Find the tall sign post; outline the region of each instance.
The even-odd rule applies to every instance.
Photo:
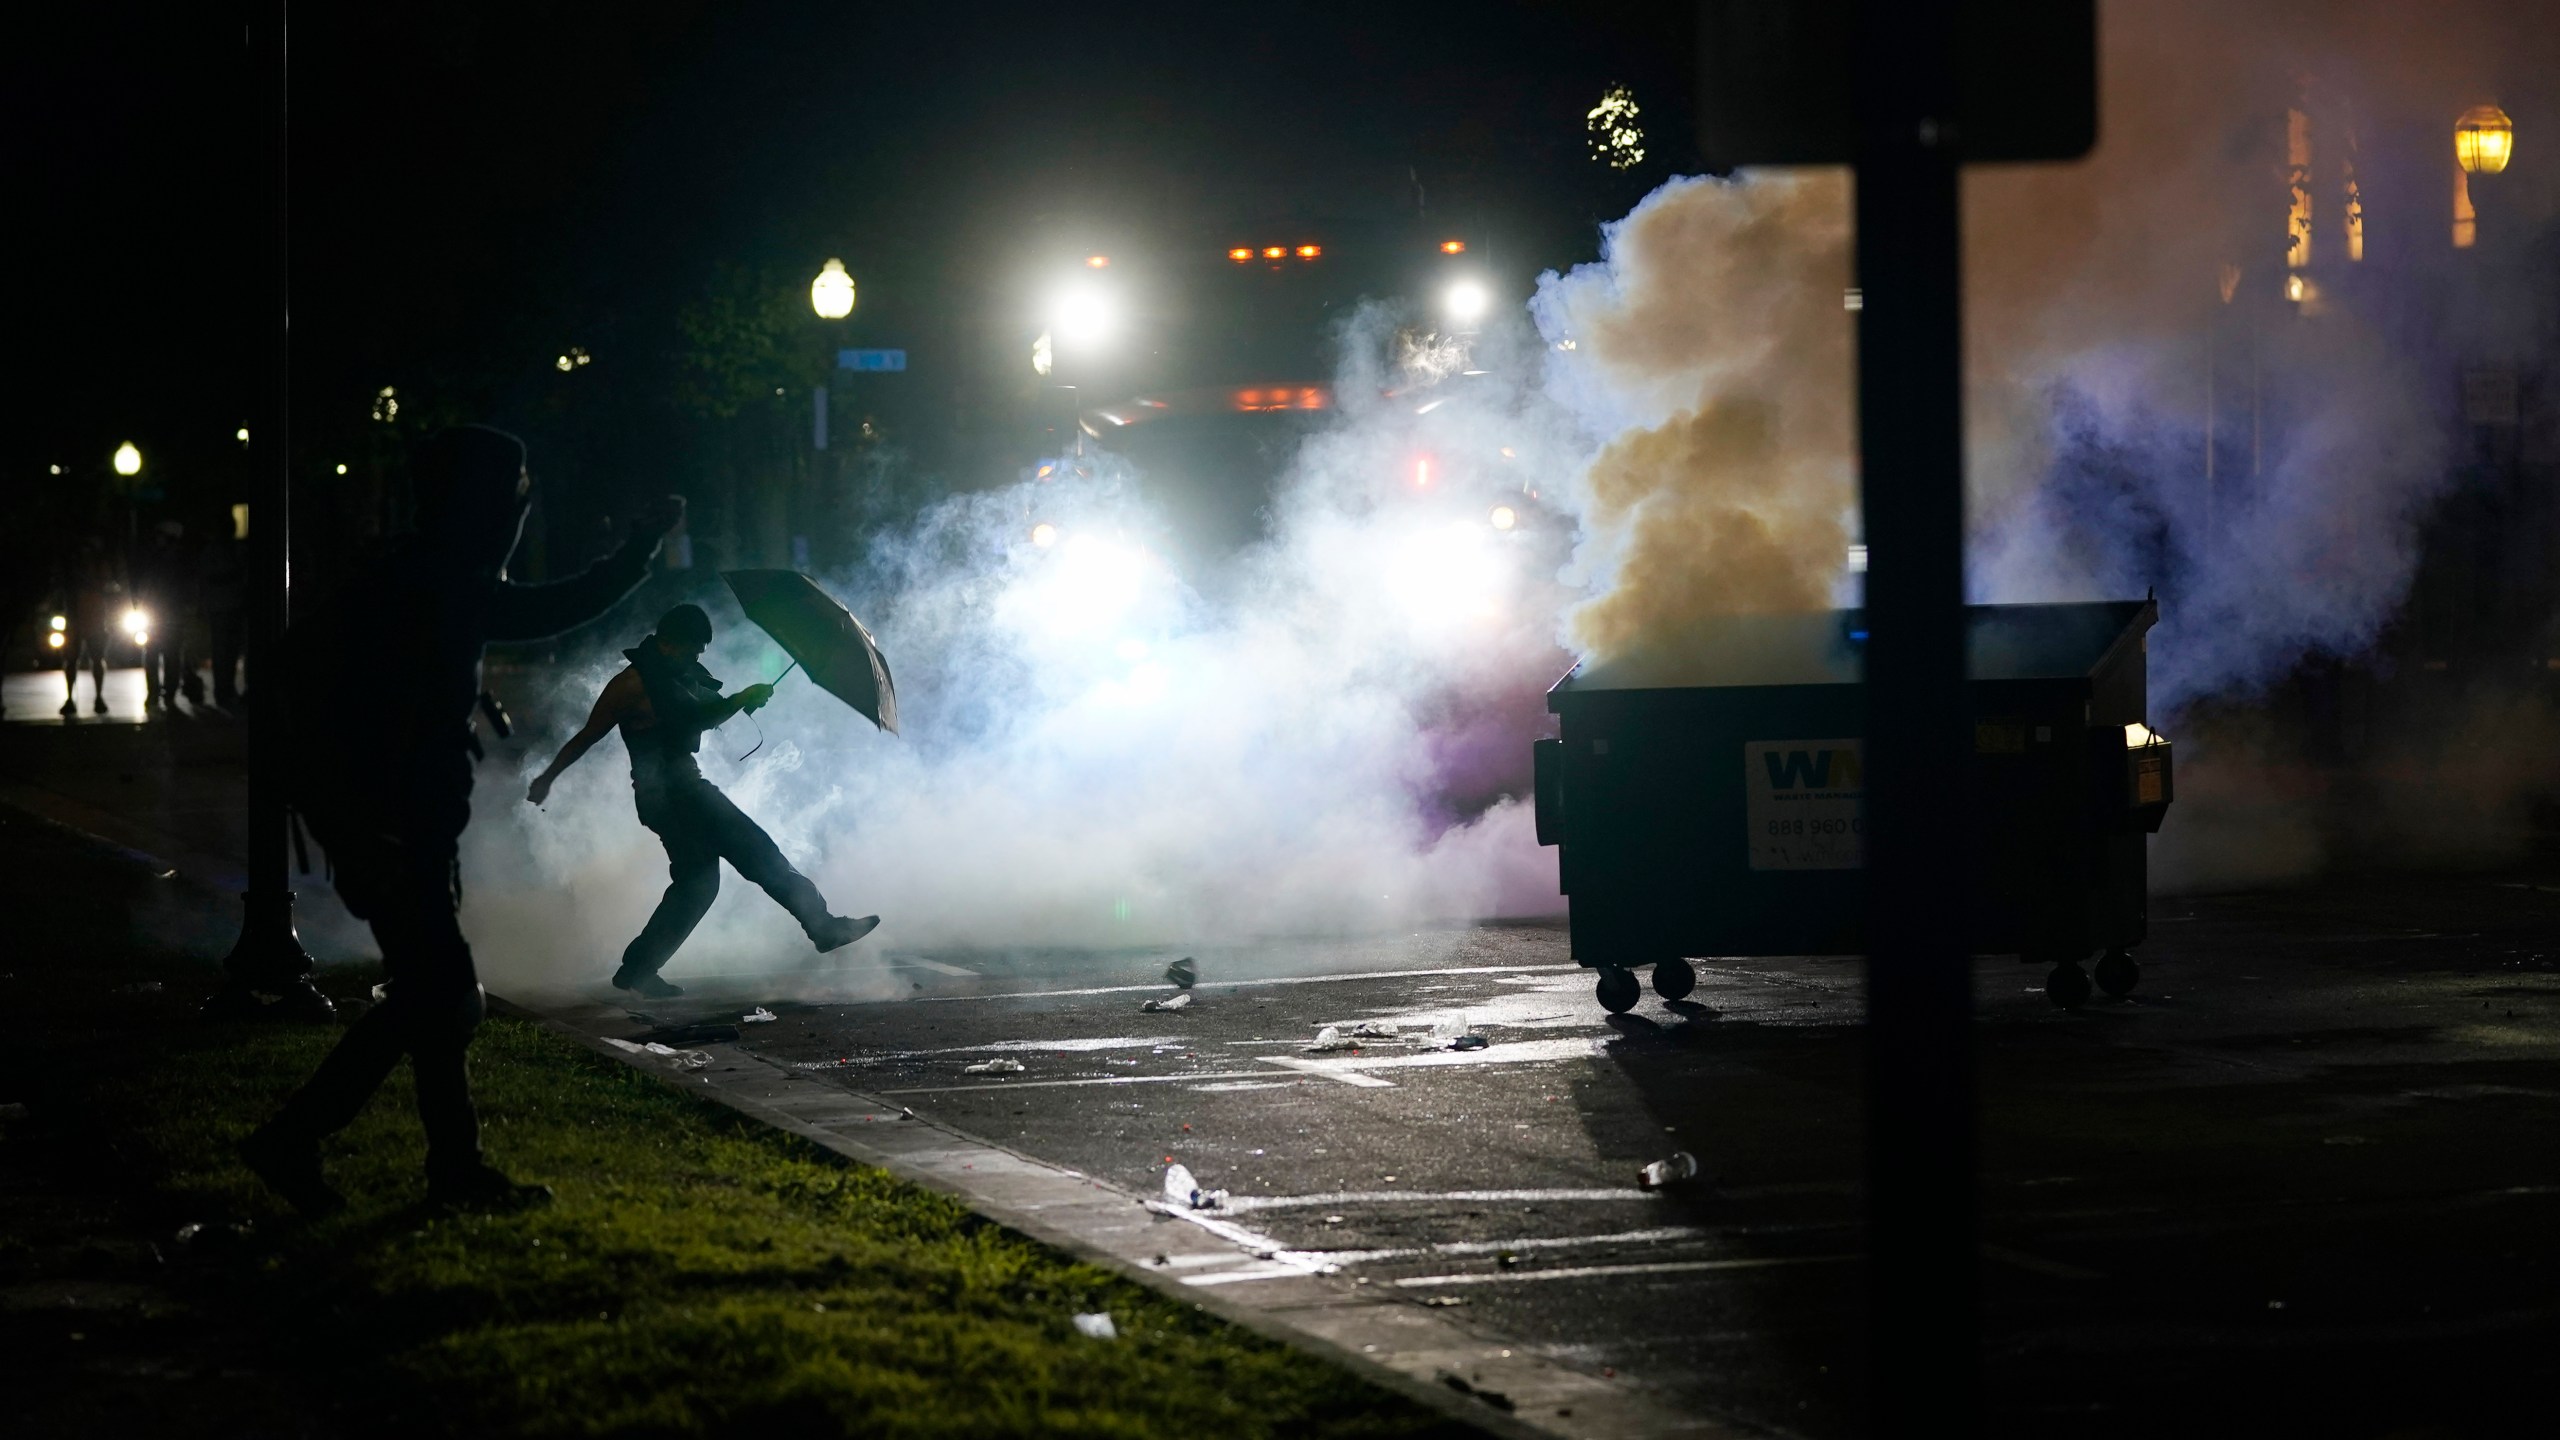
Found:
[[[1971,754],[1965,620],[1960,169],[1965,162],[2076,159],[2095,142],[2095,0],[1703,0],[1700,9],[1700,140],[1712,167],[1845,163],[1855,166],[1858,428],[1866,567],[1865,733],[1868,977],[1868,1185],[1871,1309],[1870,1414],[1877,1435],[1968,1435],[1980,1429],[1972,1002],[1966,920],[1973,894],[1965,820]]]
[[[266,388],[251,428],[252,500],[249,511],[247,645],[251,698],[247,730],[247,882],[241,935],[225,961],[226,983],[206,1004],[207,1015],[222,1019],[256,1015],[324,1022],[333,1016],[332,1004],[310,983],[311,960],[298,941],[287,855],[287,687],[282,672],[282,639],[290,617],[290,401],[288,72],[286,0],[277,0],[259,12],[248,31],[257,120],[267,157],[265,207],[273,231],[260,299],[266,332],[262,358]]]

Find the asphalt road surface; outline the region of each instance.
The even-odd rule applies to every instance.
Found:
[[[1707,960],[1692,998],[1609,1018],[1556,927],[1488,926],[1373,940],[1137,953],[889,955],[904,1001],[779,1006],[781,1021],[744,1030],[754,1051],[1042,1159],[1147,1191],[1177,1162],[1228,1200],[1208,1215],[1235,1228],[1236,1254],[1183,1277],[1201,1286],[1251,1285],[1313,1265],[1705,1412],[1781,1432],[1840,1437],[1861,1431],[1860,963],[1837,959]],[[2142,985],[2129,1000],[2055,1010],[2037,972],[2003,959],[1979,961],[1986,1387],[1999,1434],[2292,1433],[2429,1436],[2502,1434],[2544,1407],[2560,1374],[2560,968],[2560,883],[2511,876],[2365,879],[2287,893],[2157,903]],[[666,1020],[734,1016],[750,982],[712,978],[648,1014]],[[1712,1182],[1659,1193],[1638,1188],[1638,1168],[1677,1150],[1696,1154]],[[1197,956],[1201,982],[1178,1012],[1144,1011],[1178,953]],[[1327,1025],[1359,1048],[1310,1052]],[[1020,1073],[970,1073],[986,1061],[1019,1062]]]

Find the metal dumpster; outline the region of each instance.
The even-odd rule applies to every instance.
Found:
[[[1861,611],[1723,618],[1682,637],[1676,660],[1575,667],[1547,695],[1561,737],[1535,742],[1535,809],[1539,843],[1558,846],[1574,955],[1597,972],[1600,1003],[1621,1013],[1641,996],[1633,971],[1649,965],[1657,993],[1678,1000],[1696,983],[1688,957],[1865,953],[1862,764]],[[2144,725],[2146,635],[2159,613],[2150,601],[1969,607],[1968,644],[1974,714],[1968,940],[1975,954],[2011,954],[2050,966],[2046,993],[2065,1007],[2085,1002],[2092,984],[2081,963],[2097,952],[2096,984],[2116,995],[2132,990],[2140,972],[2129,951],[2146,936],[2145,835],[2157,830],[2173,797],[2170,744]]]

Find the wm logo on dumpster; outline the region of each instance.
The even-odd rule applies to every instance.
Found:
[[[1837,870],[1863,867],[1863,750],[1859,739],[1834,739],[1745,742],[1743,750],[1746,841],[1752,870]]]
[[[1771,747],[1760,752],[1771,790],[1862,790],[1862,760],[1857,748],[1781,749]]]

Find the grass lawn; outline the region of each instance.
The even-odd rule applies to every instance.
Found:
[[[207,979],[201,964],[148,953],[148,935],[114,924],[64,941],[91,961],[42,976],[17,963],[0,998],[72,1018],[54,1029],[35,1111],[0,1152],[119,1190],[113,1210],[194,1272],[192,1304],[216,1323],[252,1327],[294,1385],[308,1384],[337,1427],[369,1434],[675,1434],[945,1436],[1393,1436],[1478,1434],[1357,1377],[977,1218],[957,1203],[750,1122],[519,1021],[496,1018],[481,1028],[472,1063],[493,1162],[558,1190],[553,1208],[499,1218],[432,1214],[419,1206],[421,1145],[403,1071],[327,1154],[331,1177],[354,1203],[345,1215],[311,1226],[292,1219],[233,1159],[230,1146],[311,1071],[336,1031],[201,1025],[189,1007]],[[90,856],[31,855],[15,825],[11,889]],[[0,1278],[50,1262],[0,1239]],[[1080,1337],[1073,1314],[1108,1311],[1121,1338]],[[325,974],[333,993],[360,993],[372,976]],[[85,893],[107,902],[136,879],[122,872]],[[169,1238],[186,1218],[212,1226],[184,1246]]]

